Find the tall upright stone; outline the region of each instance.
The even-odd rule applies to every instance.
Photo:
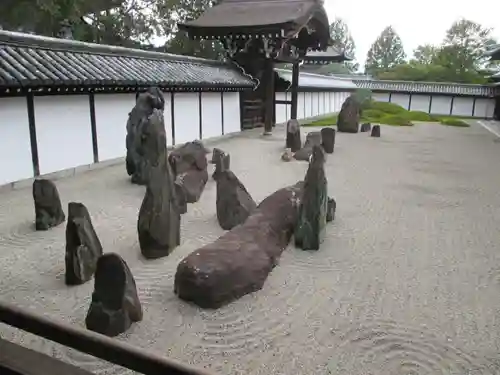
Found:
[[[143,154],[146,162],[148,163],[150,172],[149,179],[144,199],[140,208],[137,225],[140,248],[144,257],[152,259],[169,255],[180,242],[180,205],[176,195],[172,172],[167,161],[166,136],[162,110],[154,110],[152,114],[144,124],[142,143]]]
[[[322,127],[321,132],[322,145],[325,151],[325,152],[330,154],[334,152],[335,140],[336,132],[335,134],[335,129],[331,128],[323,128]]]
[[[87,208],[82,203],[74,202],[68,203],[68,220],[66,228],[65,275],[65,281],[67,285],[77,285],[82,284],[91,279],[96,269],[97,260],[103,254],[103,249],[100,241],[93,227],[90,215]]]
[[[95,275],[94,291],[92,295],[91,303],[85,321],[87,329],[112,337],[124,332],[134,323],[143,320],[143,310],[138,295],[134,278],[127,264],[118,254],[112,253],[107,253],[100,257],[97,262],[97,267]]]
[[[380,125],[374,125],[371,130],[371,137],[380,137],[381,135]]]
[[[230,155],[221,150],[220,149],[220,153],[218,153],[216,157],[215,155],[215,162],[213,157],[212,162],[213,160],[215,165],[215,169],[212,175],[213,180],[217,180],[218,177],[222,172],[230,170]]]
[[[48,230],[49,228],[57,226],[65,221],[65,214],[63,210],[59,194],[56,185],[52,181],[44,179],[36,179],[33,183],[32,192],[35,210],[35,230]]]
[[[147,184],[149,171],[146,161],[144,159],[141,147],[141,139],[143,136],[143,131],[144,125],[155,109],[163,111],[165,103],[163,95],[160,89],[156,87],[150,87],[147,91],[136,96],[136,104],[129,114],[129,118],[127,122],[126,146],[127,150],[126,159],[126,166],[127,172],[133,183],[141,185]]]
[[[337,123],[337,129],[339,132],[352,133],[358,133],[359,128],[359,124],[361,113],[361,106],[359,102],[355,96],[351,94],[344,102],[339,113]]]
[[[301,149],[302,144],[301,141],[300,126],[299,122],[295,119],[292,119],[287,122],[286,133],[286,148],[290,148],[293,153]]]
[[[323,238],[327,220],[328,202],[327,181],[324,169],[325,157],[324,151],[321,146],[314,145],[312,155],[307,172],[305,177],[303,195],[299,210],[299,215],[296,224],[294,233],[296,246],[306,250],[318,250]]]

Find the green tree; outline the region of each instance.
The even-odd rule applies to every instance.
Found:
[[[428,44],[424,45],[421,45],[416,48],[413,52],[413,57],[412,62],[414,62],[426,65],[432,64],[435,57],[439,49],[438,47]]]
[[[355,54],[356,48],[354,40],[351,34],[347,25],[343,19],[339,18],[335,18],[335,19],[330,25],[330,36],[333,41],[333,44],[338,50],[343,51],[351,58],[355,58]],[[359,68],[359,64],[354,61],[343,62],[350,72],[356,72]],[[336,68],[332,69],[336,71]]]
[[[380,72],[387,70],[401,64],[405,63],[406,55],[404,51],[402,40],[393,28],[390,26],[385,28],[373,44],[368,52],[365,67],[365,72],[376,75]]]

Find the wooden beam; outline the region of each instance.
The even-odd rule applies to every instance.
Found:
[[[297,62],[293,64],[292,76],[291,95],[291,113],[290,118],[293,119],[297,119],[298,107],[298,92],[299,70],[299,63]]]
[[[275,82],[274,62],[270,59],[266,59],[265,63],[264,80],[263,78],[265,96],[264,109],[264,134],[271,134],[273,129],[273,123],[275,107],[274,101],[275,91]]]

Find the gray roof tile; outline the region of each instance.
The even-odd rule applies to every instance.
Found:
[[[497,89],[492,85],[461,84],[457,83],[442,82],[421,82],[399,81],[365,80],[367,79],[354,79],[353,82],[360,88],[369,89],[375,91],[395,92],[414,93],[426,93],[452,95],[463,95],[489,97],[494,97]]]
[[[90,86],[115,87],[156,85],[162,87],[198,87],[223,88],[249,88],[254,86],[254,82],[244,76],[235,68],[226,63],[190,57],[118,47],[92,44],[4,31],[0,31],[0,87],[41,87],[64,86]]]

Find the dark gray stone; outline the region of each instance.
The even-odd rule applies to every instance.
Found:
[[[112,253],[107,253],[100,257],[97,262],[97,267],[95,277],[94,291],[92,295],[92,301],[85,320],[87,329],[112,337],[116,336],[128,330],[132,323],[143,320],[143,310],[138,295],[134,278],[127,264],[118,254]]]
[[[325,151],[325,152],[330,154],[334,152],[335,140],[336,133],[334,128],[324,128],[322,129],[321,130],[321,134],[322,146]]]
[[[287,122],[286,143],[286,148],[290,148],[292,152],[296,152],[300,149],[302,145],[301,141],[300,124],[296,119],[292,119]]]
[[[371,124],[369,123],[364,123],[361,125],[360,132],[367,132],[371,131]]]
[[[44,179],[36,179],[33,183],[32,192],[35,210],[35,230],[48,230],[49,228],[57,226],[65,221],[65,214],[63,210],[59,194],[56,186],[52,181]]]
[[[304,182],[300,182],[295,185],[281,189],[272,194],[262,201],[252,215],[242,224],[227,232],[214,242],[195,251],[179,263],[175,277],[174,292],[183,300],[190,301],[203,308],[218,308],[247,294],[261,289],[270,272],[277,264],[279,258],[284,250],[288,246],[296,220]]]
[[[339,113],[337,123],[337,129],[339,132],[352,133],[357,133],[359,129],[359,124],[361,113],[361,106],[359,102],[354,95],[350,95],[344,102]]]
[[[236,226],[244,223],[249,216],[254,212],[257,206],[255,202],[245,187],[233,172],[228,170],[226,170],[219,173],[217,177],[216,208],[218,221],[222,229],[226,230],[230,230]]]
[[[301,149],[294,154],[294,159],[304,161],[309,161],[312,153],[313,146],[317,145],[321,147],[322,141],[321,131],[315,131],[313,132],[309,132],[306,136],[306,140],[302,149]]]
[[[328,198],[327,206],[327,210],[326,221],[329,222],[333,221],[335,218],[336,206],[336,202],[334,198]]]
[[[220,155],[226,153],[221,149],[217,148],[213,148],[212,153],[212,158],[210,162],[210,163],[215,164],[220,157]]]
[[[172,151],[169,155],[168,160],[176,179],[176,184],[183,187],[186,201],[188,203],[194,203],[199,200],[206,184],[208,180],[207,161],[206,155],[208,151],[199,140],[198,141],[188,142]]]
[[[374,125],[372,128],[371,133],[371,137],[380,137],[381,135],[380,129],[380,125]]]
[[[66,268],[65,277],[65,281],[67,285],[79,285],[84,283],[91,279],[96,269],[96,265],[98,258],[102,255],[103,251],[102,246],[92,224],[90,215],[86,207],[82,203],[70,202],[68,205],[68,220],[66,228],[66,240],[65,263]]]
[[[184,198],[177,195],[179,191],[175,186],[171,170],[167,160],[166,137],[162,119],[163,115],[160,111],[155,110],[144,132],[145,136],[143,140],[145,147],[144,157],[149,165],[150,172],[149,181],[139,213],[137,226],[140,248],[144,257],[152,259],[169,255],[180,242],[180,215],[183,208],[182,202]]]
[[[221,150],[220,151],[215,157],[215,162],[213,157],[212,161],[215,165],[215,169],[212,175],[213,180],[217,180],[218,175],[223,172],[226,171],[230,170],[230,155]]]
[[[328,203],[327,186],[327,179],[324,171],[325,155],[324,151],[320,146],[314,145],[313,150],[312,157],[305,177],[304,190],[294,233],[296,246],[306,250],[319,250],[320,244],[323,238],[327,220]]]
[[[129,114],[129,118],[127,122],[126,146],[127,150],[126,159],[126,167],[128,175],[132,177],[131,179],[133,183],[143,185],[147,184],[148,180],[148,173],[147,166],[142,155],[142,146],[143,128],[155,109],[163,111],[165,102],[161,90],[155,87],[151,87],[146,92],[136,95],[136,104]]]

